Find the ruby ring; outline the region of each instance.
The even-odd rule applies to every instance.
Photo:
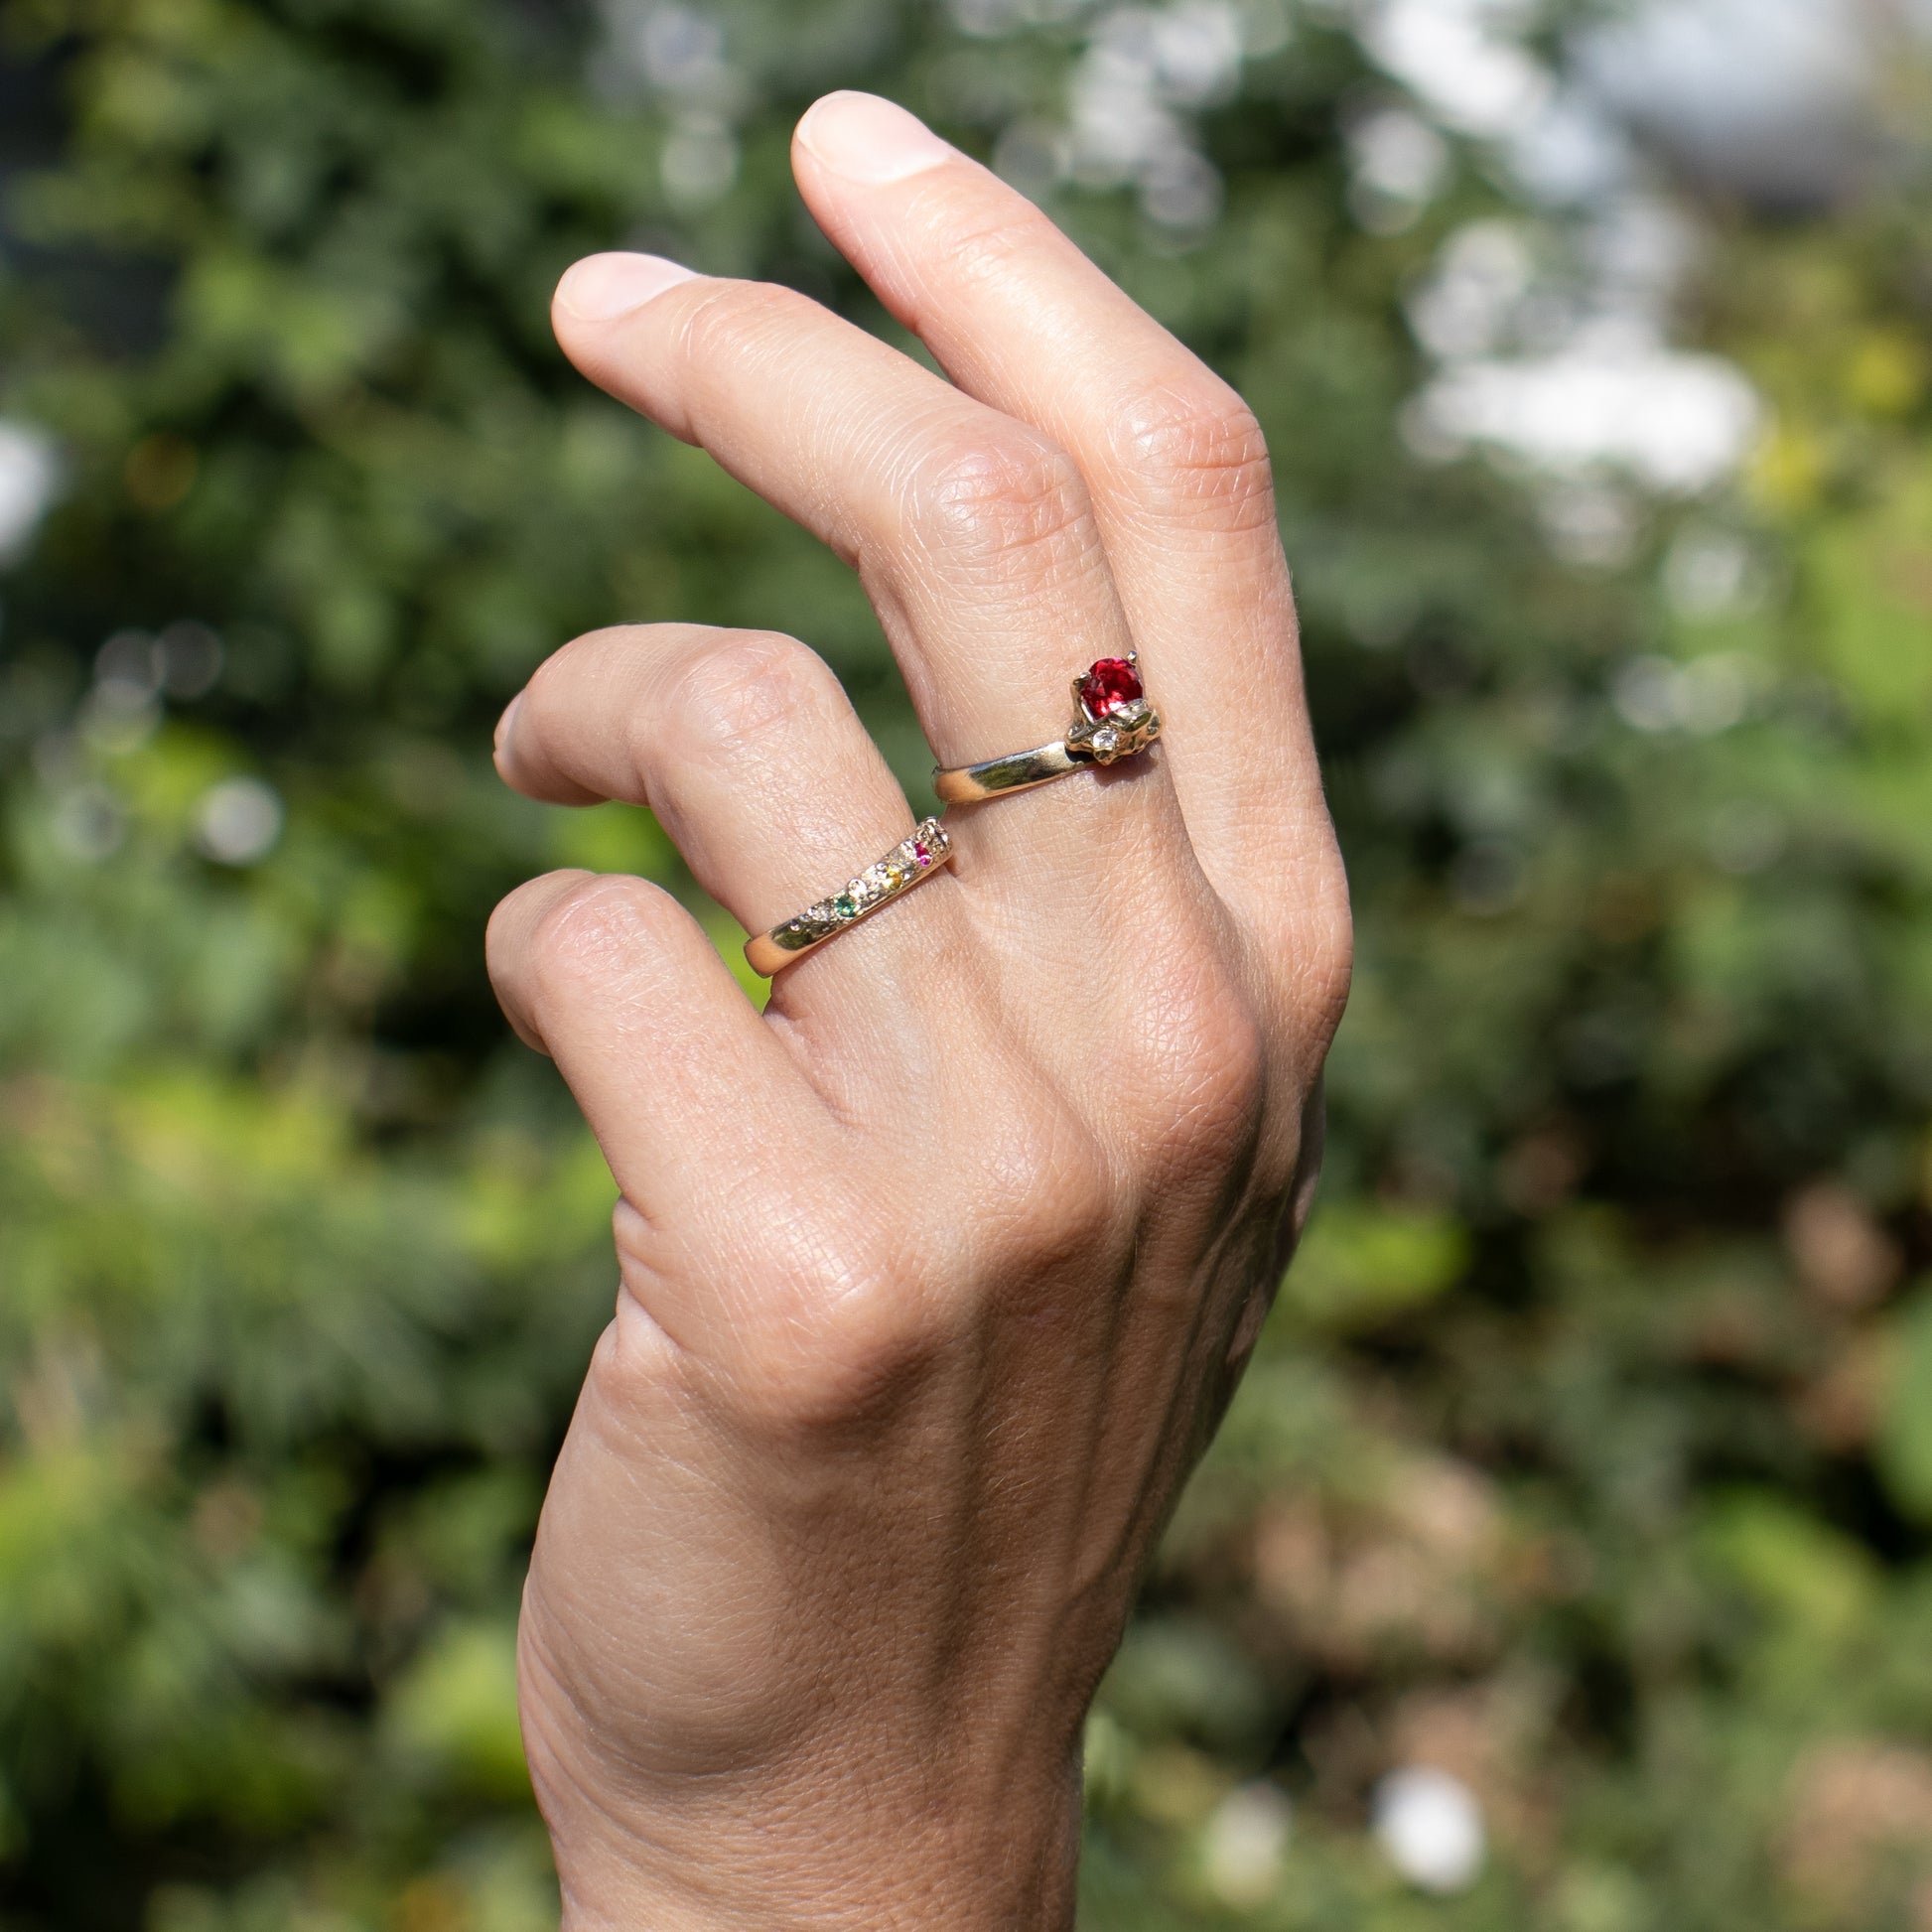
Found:
[[[1035,750],[965,766],[935,770],[936,794],[947,804],[973,802],[1036,785],[1091,765],[1110,765],[1144,751],[1160,737],[1163,725],[1146,696],[1135,653],[1125,657],[1100,659],[1072,683],[1078,716],[1065,738]]]

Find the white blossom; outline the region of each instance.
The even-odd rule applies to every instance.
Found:
[[[1238,1788],[1220,1803],[1207,1822],[1202,1841],[1203,1871],[1207,1884],[1226,1904],[1249,1909],[1266,1901],[1280,1884],[1293,1828],[1293,1808],[1285,1794],[1274,1784],[1262,1780]]]
[[[59,489],[62,473],[53,441],[43,432],[26,423],[0,419],[0,568],[15,562],[26,554]]]
[[[1549,101],[1555,84],[1548,69],[1522,47],[1510,31],[1520,20],[1520,9],[1501,0],[1377,0],[1366,8],[1356,31],[1364,51],[1388,73],[1409,88],[1445,125],[1473,136],[1504,136],[1521,129]]]
[[[1583,343],[1543,358],[1479,358],[1449,365],[1428,384],[1416,406],[1415,417],[1427,443],[1451,451],[1480,447],[1514,456],[1547,473],[1578,475],[1604,467],[1627,472],[1639,483],[1664,493],[1686,495],[1707,491],[1732,475],[1758,432],[1762,411],[1756,391],[1732,364],[1719,356],[1641,345]]]
[[[228,779],[214,785],[202,799],[195,815],[196,840],[204,855],[218,863],[235,867],[249,866],[265,857],[279,839],[284,820],[283,802],[274,788],[258,778],[242,776]]]
[[[1432,1767],[1408,1767],[1388,1774],[1375,1789],[1372,1808],[1373,1830],[1391,1862],[1403,1876],[1422,1889],[1445,1894],[1466,1890],[1479,1876],[1486,1859],[1486,1834],[1478,1801],[1461,1779]]]
[[[1440,132],[1417,114],[1390,106],[1361,117],[1347,129],[1347,143],[1357,185],[1394,202],[1420,206],[1432,200],[1446,184],[1450,166],[1450,150]]]

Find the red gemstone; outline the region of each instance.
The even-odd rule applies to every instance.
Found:
[[[913,846],[913,852],[917,865],[922,868],[928,867],[930,863],[930,854],[926,845],[922,842],[915,842]]]
[[[1120,658],[1107,658],[1095,662],[1079,684],[1079,699],[1089,718],[1096,720],[1114,715],[1130,704],[1140,701],[1144,695],[1144,687],[1136,666],[1131,660]]]

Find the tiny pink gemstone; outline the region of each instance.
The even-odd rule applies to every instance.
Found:
[[[1089,717],[1096,720],[1114,715],[1127,706],[1144,698],[1144,687],[1135,663],[1123,658],[1107,658],[1095,662],[1080,683],[1079,698]]]
[[[922,842],[915,842],[913,848],[913,854],[918,865],[922,868],[928,867],[931,861],[931,855],[926,845]]]

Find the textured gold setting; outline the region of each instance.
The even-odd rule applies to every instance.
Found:
[[[1106,766],[1144,751],[1160,737],[1163,725],[1150,703],[1145,698],[1129,703],[1108,716],[1095,720],[1082,714],[1063,742],[1075,761],[1089,761]],[[1072,680],[1077,706],[1081,679]]]
[[[850,882],[842,891],[827,897],[764,934],[752,938],[745,947],[746,959],[760,977],[770,978],[787,965],[866,918],[941,871],[953,859],[952,839],[938,819],[926,819],[904,840]]]

